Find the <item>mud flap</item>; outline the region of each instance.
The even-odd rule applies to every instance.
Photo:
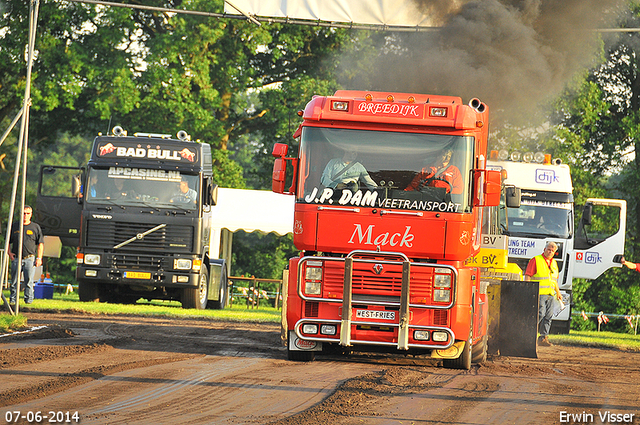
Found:
[[[538,286],[538,282],[502,280],[492,282],[488,288],[489,310],[489,329],[488,352],[492,354],[498,354],[506,356],[537,358],[537,346]]]

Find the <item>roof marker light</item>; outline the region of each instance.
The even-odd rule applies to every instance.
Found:
[[[430,110],[430,116],[433,117],[446,117],[447,115],[447,109],[449,108],[443,107],[431,107]]]
[[[366,94],[365,96],[365,100],[367,101],[371,101],[373,100],[373,96],[370,94]]]
[[[502,161],[504,161],[508,159],[509,158],[509,154],[507,150],[505,149],[503,149],[498,152],[498,159]]]
[[[347,112],[349,108],[349,102],[347,101],[332,101],[331,106],[331,110],[336,111],[342,111]]]
[[[394,96],[390,94],[389,94],[386,99],[387,99],[387,102],[393,102],[394,100]]]
[[[408,103],[413,104],[411,103],[415,103],[415,97],[413,96],[409,96],[408,101]]]

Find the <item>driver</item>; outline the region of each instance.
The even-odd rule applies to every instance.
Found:
[[[358,182],[363,181],[367,188],[372,189],[378,188],[376,182],[371,178],[363,165],[356,161],[357,152],[352,150],[350,151],[345,151],[344,155],[340,158],[335,158],[329,161],[323,172],[321,179],[321,183],[326,187],[336,190],[349,189],[355,192],[358,188]]]
[[[446,149],[439,155],[434,163],[429,159],[425,160],[422,169],[405,189],[407,191],[419,190],[424,186],[445,188],[447,193],[460,194],[463,192],[463,181],[462,176],[458,168],[454,165],[450,164],[452,153],[452,149]]]
[[[180,180],[178,191],[174,194],[170,200],[170,202],[188,203],[195,204],[197,200],[197,192],[193,189],[189,188],[189,184],[185,176],[183,176],[181,182]]]

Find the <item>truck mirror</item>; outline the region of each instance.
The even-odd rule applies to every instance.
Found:
[[[500,171],[492,170],[487,170],[485,173],[485,180],[484,185],[485,199],[484,206],[495,206],[499,205],[500,201],[502,178]]]
[[[273,148],[272,155],[273,156],[277,158],[282,158],[286,156],[288,152],[288,145],[286,144],[280,143],[276,143]]]
[[[492,170],[481,170],[473,170],[474,186],[475,186],[474,193],[473,205],[478,207],[489,206],[496,206],[500,204],[502,177],[500,171]]]
[[[81,196],[82,188],[82,180],[80,175],[74,175],[72,178],[72,193],[74,197],[78,198]]]
[[[592,221],[592,208],[593,208],[592,204],[586,204],[584,207],[582,217],[582,224],[586,226],[591,225]]]
[[[272,191],[276,193],[285,193],[286,166],[286,160],[282,157],[277,157],[274,162],[272,178]]]
[[[507,208],[519,208],[521,204],[521,188],[513,186],[505,186],[505,201]]]

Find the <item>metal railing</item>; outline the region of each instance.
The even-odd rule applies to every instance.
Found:
[[[282,287],[283,283],[282,279],[268,279],[240,276],[229,276],[230,285],[229,285],[231,296],[234,297],[246,298],[246,303],[247,309],[258,309],[260,299],[269,299],[269,296],[273,296],[274,300],[274,307],[278,310],[281,306],[280,301],[280,297],[282,293]],[[260,290],[260,283],[278,283],[276,293]],[[247,291],[234,292],[234,289],[240,288],[236,285],[236,281],[248,282]]]

